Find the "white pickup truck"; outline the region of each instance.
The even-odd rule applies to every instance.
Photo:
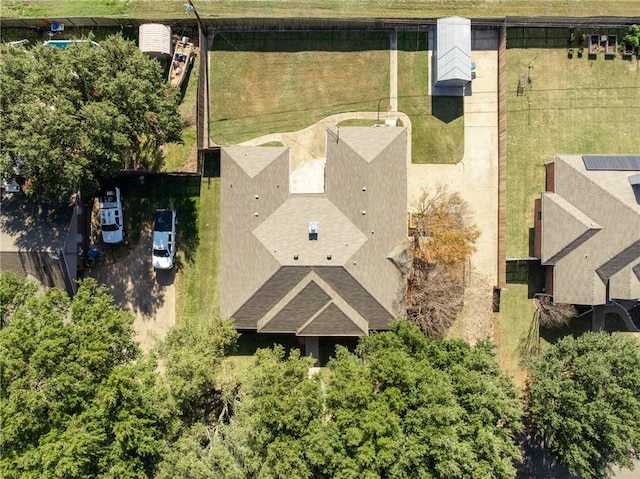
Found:
[[[123,214],[120,190],[118,187],[105,190],[100,196],[99,200],[100,204],[99,215],[103,243],[114,244],[122,242],[124,238],[123,221]]]
[[[174,265],[176,249],[176,230],[177,220],[175,210],[167,209],[159,209],[154,212],[153,246],[152,261],[154,269],[171,269]]]

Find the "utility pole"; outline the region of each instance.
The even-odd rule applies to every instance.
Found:
[[[198,25],[202,33],[206,33],[206,29],[195,7],[192,2],[192,0],[187,0],[189,6],[186,10],[193,11],[197,19]]]

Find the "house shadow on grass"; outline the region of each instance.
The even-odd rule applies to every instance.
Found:
[[[463,103],[464,97],[432,96],[432,115],[445,123],[449,123],[458,118],[463,116],[464,110]]]
[[[507,284],[527,284],[527,295],[528,299],[532,299],[536,293],[544,292],[544,269],[541,265],[539,260],[508,260],[506,267],[506,280]]]
[[[281,345],[287,353],[294,349],[299,349],[304,356],[305,350],[304,337],[297,337],[292,334],[277,334],[261,333],[251,330],[240,330],[240,337],[238,340],[235,355],[240,356],[251,356],[259,349],[272,348],[277,345]],[[335,357],[335,350],[337,345],[345,346],[351,353],[356,349],[359,338],[355,337],[325,337],[319,338],[320,362],[320,366],[326,366],[331,358]]]

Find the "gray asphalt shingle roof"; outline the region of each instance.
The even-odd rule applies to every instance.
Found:
[[[391,318],[400,316],[404,281],[392,261],[387,258],[406,237],[406,154],[407,134],[404,128],[341,127],[327,129],[327,160],[325,192],[316,194],[289,194],[289,150],[285,148],[253,147],[229,147],[222,150],[221,169],[221,315],[235,318],[237,327],[267,332],[291,332],[301,335],[362,335],[373,329],[386,329]],[[317,240],[310,240],[309,228],[311,221],[318,224]]]
[[[627,177],[639,172],[626,170],[588,170],[581,155],[557,155],[555,159],[555,193],[547,192],[542,195],[542,263],[554,266],[554,297],[557,302],[590,305],[604,304],[607,300],[607,281],[609,284],[609,297],[617,299],[640,299],[640,278],[634,273],[640,262],[640,204]]]

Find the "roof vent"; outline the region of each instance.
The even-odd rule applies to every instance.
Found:
[[[309,222],[309,240],[313,241],[317,240],[318,236],[318,229],[319,223],[317,222]]]
[[[255,196],[256,201],[257,200],[259,199],[259,195],[257,193]]]
[[[362,210],[362,212],[361,212],[363,216],[366,215],[366,210]]]
[[[259,216],[259,213],[258,212],[254,212],[254,216],[257,217]]]
[[[363,192],[366,192],[367,191],[367,187],[365,186],[363,186],[362,189]]]
[[[298,260],[299,259],[299,255],[298,254],[294,254],[293,257],[294,260]]]
[[[327,254],[327,260],[331,260],[332,259],[332,255],[331,254]]]

